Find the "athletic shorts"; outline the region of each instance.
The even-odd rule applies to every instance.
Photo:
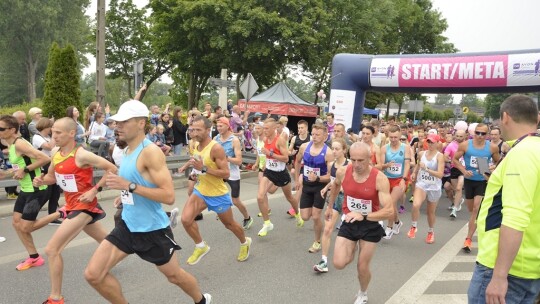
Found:
[[[403,179],[404,178],[388,178],[390,185],[390,192],[392,192],[392,191],[396,186],[397,188]]]
[[[230,209],[233,204],[229,193],[219,196],[205,196],[200,193],[196,188],[194,188],[193,193],[193,194],[198,196],[199,197],[206,203],[208,210],[216,212],[218,214],[225,212],[229,209]]]
[[[342,206],[344,198],[344,196],[343,192],[339,192],[339,193],[334,203],[333,208],[335,210],[341,214],[342,214],[343,210],[342,211]]]
[[[175,250],[179,250],[182,248],[174,241],[174,237],[170,227],[148,232],[131,232],[123,220],[120,220],[110,234],[106,236],[106,239],[119,249],[127,254],[136,254],[142,259],[158,266],[164,265],[169,262]]]
[[[417,182],[416,187],[417,188],[418,188],[425,192],[426,194],[427,201],[430,202],[434,203],[438,202],[442,194],[442,193],[441,189],[433,190],[427,190],[422,187],[422,184],[418,184]]]
[[[71,219],[75,218],[78,214],[83,213],[84,213],[88,215],[93,219],[87,224],[89,225],[94,223],[106,217],[106,213],[98,203],[92,210],[75,210],[67,211],[67,219]]]
[[[267,169],[265,169],[263,175],[263,176],[268,178],[272,183],[278,187],[281,187],[285,186],[291,182],[291,178],[289,173],[287,169],[286,169],[282,171],[274,171]]]
[[[363,221],[351,223],[343,222],[339,230],[338,235],[352,241],[356,242],[360,240],[376,243],[380,241],[382,237],[386,235],[385,231],[380,224],[376,221],[363,220]]]
[[[231,188],[231,197],[234,198],[238,198],[240,193],[240,180],[223,180],[228,183]]]
[[[450,178],[453,179],[457,179],[460,177],[458,176],[463,176],[463,174],[459,169],[452,167],[454,168],[451,168],[450,174]]]
[[[14,207],[13,211],[22,214],[22,219],[29,221],[35,221],[41,209],[44,205],[46,201],[47,197],[47,190],[39,190],[35,192],[20,192],[16,201]]]
[[[468,179],[464,179],[464,187],[465,199],[474,199],[475,196],[484,196],[487,184],[487,181],[476,181]]]
[[[445,187],[443,186],[447,183],[451,183],[451,179],[450,176],[443,176],[442,181],[442,186]]]
[[[313,207],[319,209],[323,209],[325,204],[325,199],[321,195],[321,190],[327,185],[319,182],[305,182],[304,180],[300,201],[300,209],[312,208]]]

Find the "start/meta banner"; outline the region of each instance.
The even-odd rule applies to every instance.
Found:
[[[495,87],[518,86],[529,86],[540,85],[540,53],[528,53],[524,54],[492,55],[481,56],[431,57],[379,58],[374,58],[371,63],[370,74],[370,82],[373,87],[430,87],[443,88],[450,87],[454,88],[463,87]]]

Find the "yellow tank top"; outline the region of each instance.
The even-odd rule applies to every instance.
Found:
[[[195,173],[198,174],[198,179],[197,183],[195,187],[202,195],[207,196],[220,196],[224,195],[228,193],[228,189],[223,179],[215,176],[199,172],[201,171],[194,170]],[[217,165],[212,159],[210,153],[212,148],[217,142],[213,140],[201,151],[198,151],[198,149],[194,149],[193,152],[194,157],[200,156],[203,161],[203,165],[210,169],[217,169]]]

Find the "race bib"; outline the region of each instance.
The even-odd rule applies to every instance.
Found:
[[[400,163],[392,163],[391,166],[386,169],[387,173],[394,175],[401,175],[402,173],[402,164]]]
[[[266,161],[266,168],[272,171],[283,171],[285,168],[285,163],[274,159],[267,158]]]
[[[55,173],[56,181],[57,185],[59,185],[62,190],[68,192],[78,192],[78,188],[76,182],[75,175],[73,174],[61,174]]]
[[[306,165],[304,165],[304,176],[307,178],[312,171],[316,176],[320,177],[321,175],[320,168],[313,168]]]
[[[475,156],[471,156],[470,161],[470,167],[474,168],[478,168],[478,164],[477,159]]]
[[[349,196],[347,196],[347,206],[350,211],[355,211],[359,212],[363,214],[370,213],[372,212],[372,201],[370,200],[365,200],[356,198]]]
[[[197,175],[204,175],[201,171],[194,168],[192,168],[191,174],[194,175],[192,174]]]
[[[427,184],[435,184],[436,182],[436,178],[428,173],[428,172],[424,170],[420,170],[420,181],[421,181]]]
[[[131,193],[127,190],[122,190],[121,193],[121,200],[122,204],[129,205],[134,205],[133,194]]]

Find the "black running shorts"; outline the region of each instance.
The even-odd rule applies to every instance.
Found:
[[[487,184],[487,181],[476,181],[468,179],[464,179],[464,187],[465,199],[474,199],[475,196],[484,196]]]
[[[386,235],[385,231],[379,223],[375,221],[364,220],[359,222],[348,223],[344,221],[343,222],[339,230],[338,235],[352,241],[356,242],[360,240],[376,243],[380,241],[382,237]]]
[[[92,211],[88,210],[76,210],[68,211],[67,214],[67,219],[71,219],[75,217],[81,213],[84,213],[90,216],[93,219],[87,224],[89,225],[94,223],[106,217],[106,213],[103,210],[99,204],[97,204],[95,210]]]
[[[452,168],[451,169],[450,178],[453,179],[458,179],[460,175],[461,177],[463,174],[460,170],[454,167]]]
[[[158,266],[164,265],[169,262],[175,250],[179,250],[182,248],[174,241],[174,237],[170,227],[148,232],[139,232],[135,233],[130,231],[123,220],[120,220],[116,226],[106,238],[106,240],[110,242],[119,249],[127,254],[136,254],[142,259]]]
[[[303,181],[302,192],[300,200],[300,209],[312,208],[313,207],[320,209],[324,209],[325,199],[321,196],[320,191],[327,185],[319,182],[307,182]]]
[[[35,221],[41,209],[45,203],[47,198],[47,190],[39,190],[34,192],[20,192],[16,201],[14,205],[14,212],[21,213],[23,220],[31,221]]]
[[[291,182],[291,178],[289,173],[287,169],[286,169],[282,171],[274,171],[267,169],[264,170],[263,176],[267,177],[272,183],[278,187],[282,187],[285,186]]]
[[[227,182],[231,188],[231,197],[234,198],[238,198],[240,194],[240,180],[225,180],[225,182]]]

